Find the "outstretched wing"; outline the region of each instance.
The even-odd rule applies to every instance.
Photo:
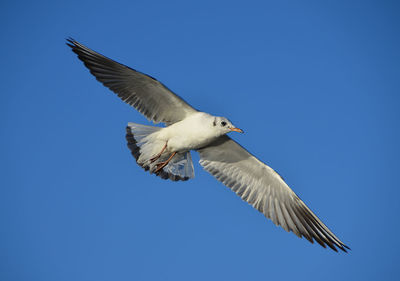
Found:
[[[276,225],[280,225],[287,231],[293,231],[299,238],[304,237],[312,243],[315,239],[323,248],[327,245],[337,252],[335,246],[346,252],[349,248],[334,235],[289,187],[277,173],[271,168],[260,161],[237,143],[227,136],[223,136],[209,146],[198,150],[200,154],[200,164],[218,180],[230,188],[244,200],[273,221]]]
[[[163,122],[167,124],[171,124],[182,120],[197,111],[157,80],[149,76],[112,60],[92,50],[72,39],[68,39],[67,45],[77,54],[79,58],[96,78],[99,81],[119,96],[122,100],[135,108],[149,119],[156,123]]]

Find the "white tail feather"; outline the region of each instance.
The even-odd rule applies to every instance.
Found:
[[[163,128],[138,124],[130,122],[128,123],[127,134],[128,146],[131,150],[134,157],[135,157],[138,164],[147,170],[150,170],[150,173],[154,173],[163,178],[169,178],[173,180],[186,180],[194,177],[194,170],[191,156],[189,151],[176,154],[166,166],[160,171],[156,173],[157,168],[157,164],[166,160],[167,160],[171,153],[166,151],[157,160],[152,162],[151,159],[158,155],[166,144],[165,141],[162,141],[157,138],[158,132]]]

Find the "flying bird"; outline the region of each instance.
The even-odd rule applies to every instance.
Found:
[[[138,165],[153,174],[165,179],[176,181],[184,181],[194,177],[194,169],[191,157],[190,150],[196,150],[200,155],[200,165],[218,180],[230,188],[245,201],[269,218],[277,225],[282,227],[288,232],[292,232],[299,237],[304,237],[312,243],[316,241],[325,248],[328,246],[337,252],[337,247],[346,253],[349,248],[331,232],[325,224],[321,221],[289,187],[278,173],[255,157],[226,134],[233,132],[244,132],[235,126],[227,118],[214,116],[197,110],[190,105],[160,82],[154,78],[110,59],[94,51],[72,39],[67,39],[67,44],[95,77],[99,81],[116,94],[125,102],[133,107],[154,123],[164,123],[166,127],[147,126],[130,122],[126,128],[126,136],[127,144]]]

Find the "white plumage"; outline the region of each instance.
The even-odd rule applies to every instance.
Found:
[[[277,225],[281,226],[287,231],[292,231],[299,237],[304,237],[311,242],[316,241],[324,247],[328,246],[337,252],[336,247],[346,252],[349,248],[335,236],[289,187],[279,175],[271,168],[259,160],[225,134],[233,131],[243,132],[237,128],[226,118],[213,116],[196,110],[154,78],[139,72],[105,57],[97,53],[74,40],[69,39],[68,44],[94,76],[107,87],[117,94],[121,99],[135,108],[150,120],[156,123],[163,122],[168,126],[163,128],[130,123],[126,129],[126,137],[128,145],[139,166],[165,179],[178,180],[187,180],[194,177],[194,171],[190,151],[197,150],[200,155],[200,164],[210,173]]]

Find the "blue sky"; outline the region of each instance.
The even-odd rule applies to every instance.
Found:
[[[0,235],[0,280],[7,280],[282,280],[397,280],[400,243],[398,164],[400,136],[399,131],[399,77],[400,69],[399,4],[395,1],[282,1],[247,1],[240,3],[229,1],[67,1],[60,3],[53,1],[4,1],[0,4],[2,80],[0,87],[1,144]],[[255,155],[278,171],[305,202],[352,250],[349,254],[337,253],[309,243],[277,227],[208,174],[197,164],[198,155],[194,152],[196,179],[182,183],[164,181],[145,172],[136,165],[126,146],[124,132],[127,121],[149,124],[143,116],[121,101],[94,79],[64,43],[69,36],[114,59],[157,78],[198,109],[228,118],[247,133],[232,136]]]

